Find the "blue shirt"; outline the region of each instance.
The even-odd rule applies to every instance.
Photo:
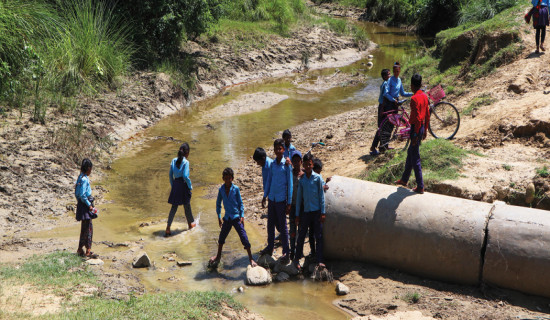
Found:
[[[226,221],[244,217],[244,205],[241,197],[240,190],[237,185],[232,184],[230,188],[229,194],[227,194],[225,188],[225,184],[223,184],[219,189],[218,195],[216,203],[216,212],[219,219],[221,216],[221,205],[223,200],[223,205],[225,210],[225,214],[223,219]]]
[[[387,81],[387,84],[385,90],[384,95],[388,100],[393,101],[396,99],[398,99],[400,95],[404,97],[410,97],[414,94],[410,92],[405,92],[400,78],[395,78],[397,77],[393,76]]]
[[[262,168],[262,172],[263,188],[264,194],[266,190],[266,186],[270,168],[271,164],[273,161],[273,159],[266,157],[264,166]]]
[[[279,163],[276,158],[272,162],[270,166],[268,178],[264,192],[264,197],[268,197],[271,201],[279,202],[286,201],[287,204],[291,204],[292,196],[293,181],[292,176],[292,168],[290,165],[286,165],[286,160],[283,156]]]
[[[295,149],[296,151],[296,149],[291,143],[287,149],[287,147],[285,143],[284,145],[284,152],[283,157],[286,158],[290,158],[290,156]]]
[[[379,104],[382,104],[383,102],[384,94],[386,90],[386,88],[388,81],[384,81],[380,87],[380,92],[378,100]]]
[[[75,191],[75,195],[76,199],[86,204],[88,208],[91,204],[88,198],[92,194],[91,189],[90,182],[88,176],[83,173],[81,173],[78,178],[76,182]]]
[[[541,3],[542,6],[548,6],[548,0],[542,0]],[[538,0],[532,0],[532,4],[534,7],[538,5]]]
[[[296,205],[296,216],[299,216],[300,211],[302,202],[303,200],[303,211],[308,212],[321,211],[322,214],[325,214],[325,200],[323,186],[323,182],[322,177],[318,174],[313,171],[309,179],[305,173],[300,180],[298,185],[298,189]]]
[[[190,170],[189,169],[189,162],[184,156],[181,163],[179,169],[176,164],[178,158],[174,158],[171,163],[170,168],[169,176],[170,178],[170,183],[172,186],[174,178],[183,178],[183,179],[186,183],[189,189],[192,190],[192,184],[189,175]]]

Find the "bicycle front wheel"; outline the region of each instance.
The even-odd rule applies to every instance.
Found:
[[[398,127],[392,124],[388,118],[387,116],[382,122],[377,133],[378,135],[379,133],[380,143],[379,148],[382,149],[387,149],[390,143],[396,140],[397,138],[397,133]]]
[[[452,139],[456,134],[459,128],[460,124],[460,118],[459,113],[457,109],[453,104],[446,102],[440,102],[431,108],[429,131],[434,138],[448,139]]]

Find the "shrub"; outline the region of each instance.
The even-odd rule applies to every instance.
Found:
[[[432,36],[436,34],[440,31],[448,28],[455,27],[458,23],[459,18],[457,14],[464,0],[427,0],[421,6],[415,18],[414,17],[416,23],[418,32],[422,34]]]
[[[497,14],[503,11],[516,5],[516,0],[499,0],[495,1],[483,0],[470,0],[464,4],[460,7],[459,18],[459,24],[464,24],[476,22],[480,22],[491,19]]]

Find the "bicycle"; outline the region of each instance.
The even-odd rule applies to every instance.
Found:
[[[458,131],[460,124],[460,117],[457,108],[451,103],[444,101],[440,101],[446,96],[440,85],[439,85],[430,90],[427,94],[430,104],[430,124],[428,128],[431,135],[435,138],[445,139],[449,140],[453,138]],[[397,140],[403,141],[407,141],[403,149],[406,149],[409,143],[410,135],[410,129],[409,116],[403,105],[409,99],[399,100],[397,110],[391,110],[383,113],[385,116],[376,133],[380,139],[380,148],[387,148],[390,142]]]
[[[326,146],[324,145],[326,144],[321,141],[317,142],[315,142],[311,144],[311,148],[305,153],[304,152],[304,156],[309,153],[311,153],[311,152],[315,146],[319,145],[322,146]]]

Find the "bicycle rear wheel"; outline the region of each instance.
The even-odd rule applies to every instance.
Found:
[[[460,124],[460,118],[458,110],[455,106],[448,102],[440,102],[431,108],[429,131],[434,138],[448,139],[452,139],[456,134],[459,128]]]
[[[387,148],[391,142],[395,141],[397,138],[397,133],[398,127],[397,127],[391,123],[387,117],[382,121],[382,122],[377,133],[378,134],[379,134],[380,139],[380,143],[379,148],[382,149],[387,149]]]

